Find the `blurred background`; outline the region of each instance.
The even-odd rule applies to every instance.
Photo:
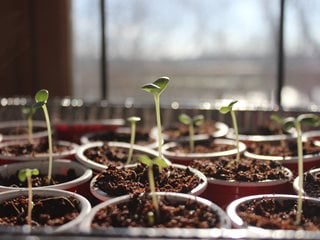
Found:
[[[285,108],[296,108],[319,110],[320,102],[320,17],[320,0],[244,0],[240,1],[226,0],[80,0],[12,0],[0,2],[0,97],[3,97],[1,104],[6,105],[4,97],[32,95],[41,88],[47,88],[51,96],[61,98],[68,96],[88,102],[92,102],[104,99],[109,102],[129,105],[150,103],[152,100],[140,89],[143,84],[151,82],[164,75],[171,78],[170,86],[161,100],[166,104],[185,104],[210,108],[215,104],[217,99],[238,99],[247,106],[272,108],[280,104]]]

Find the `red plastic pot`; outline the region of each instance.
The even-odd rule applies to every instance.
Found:
[[[124,125],[124,120],[122,119],[106,119],[108,120],[87,121],[63,122],[63,121],[55,123],[54,125],[55,131],[56,134],[58,139],[63,140],[69,141],[77,143],[80,143],[80,138],[85,134],[93,132],[108,131],[114,131],[120,126]]]
[[[229,181],[210,178],[208,180],[208,185],[205,191],[200,196],[206,198],[215,203],[224,209],[233,201],[241,197],[257,194],[283,193],[289,194],[293,193],[291,179],[292,181],[293,175],[289,169],[285,168],[288,176],[288,180],[269,180],[257,182],[249,182]]]

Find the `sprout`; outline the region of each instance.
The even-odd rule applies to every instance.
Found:
[[[190,151],[193,152],[194,152],[194,127],[196,126],[200,126],[204,121],[204,116],[202,115],[197,115],[192,118],[186,114],[180,114],[179,117],[178,116],[180,122],[189,126],[189,139]]]
[[[302,135],[302,131],[301,127],[303,124],[311,126],[319,126],[320,124],[320,117],[314,114],[302,114],[295,118],[291,117],[287,118],[283,121],[283,128],[286,130],[290,130],[291,128],[295,128],[297,133],[297,140],[298,162],[298,173],[299,179],[298,186],[299,184],[298,198],[298,202],[296,219],[295,224],[299,225],[301,221],[302,207],[302,199],[303,177],[303,150]]]
[[[150,189],[150,191],[152,196],[152,200],[154,207],[156,210],[156,214],[158,217],[159,213],[159,205],[157,197],[155,194],[155,184],[153,170],[153,166],[156,165],[160,168],[165,168],[169,166],[166,160],[161,158],[150,159],[147,155],[143,155],[138,157],[138,160],[142,163],[148,167],[148,178]]]
[[[49,92],[47,90],[43,89],[41,90],[40,90],[36,93],[35,98],[36,104],[33,106],[37,108],[40,107],[41,107],[44,113],[47,127],[48,135],[49,156],[48,176],[48,180],[49,184],[51,182],[52,174],[52,165],[53,163],[52,158],[53,152],[52,147],[52,143],[51,126],[48,111],[46,105],[49,96]]]
[[[133,150],[133,145],[135,141],[136,124],[136,122],[140,121],[142,119],[139,117],[133,116],[126,119],[130,122],[131,126],[131,133],[130,142],[130,146],[127,162],[126,164],[130,164],[131,160],[132,160]]]
[[[162,150],[161,150],[163,142],[162,137],[162,130],[160,114],[160,97],[161,93],[165,90],[169,82],[169,78],[167,77],[161,77],[153,83],[146,84],[142,86],[142,89],[152,94],[154,98],[155,107],[156,113],[157,126],[158,132],[158,140],[159,144],[158,148],[159,154],[159,158],[162,158]]]
[[[220,113],[225,114],[226,114],[230,112],[232,120],[234,131],[235,137],[235,141],[237,152],[236,159],[237,163],[240,159],[239,142],[239,137],[236,115],[233,109],[233,105],[237,103],[239,101],[232,101],[228,106],[224,106],[220,108]]]
[[[32,214],[33,202],[32,197],[33,199],[32,190],[32,176],[35,175],[39,175],[39,170],[37,169],[31,169],[27,168],[25,169],[21,169],[18,174],[18,177],[21,182],[25,182],[27,179],[28,187],[28,210],[27,221],[28,225],[31,225],[32,219]]]
[[[31,144],[33,141],[33,127],[32,118],[34,114],[35,113],[37,108],[36,108],[32,106],[26,106],[22,108],[22,113],[26,115],[27,115],[28,132],[28,140]]]

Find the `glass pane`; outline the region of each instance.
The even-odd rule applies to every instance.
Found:
[[[274,98],[276,83],[276,52],[279,11],[280,2],[276,0],[244,0],[240,1],[228,0],[120,0],[107,0],[107,4],[108,68],[109,72],[108,95],[112,101],[123,102],[127,98],[131,98],[140,103],[151,102],[150,97],[140,89],[141,85],[152,82],[161,76],[165,75],[171,78],[170,88],[162,96],[163,102],[179,101],[185,103],[192,103],[200,101],[212,103],[216,99],[229,98],[246,100],[254,106],[263,106],[274,103]]]
[[[316,107],[312,105],[314,104],[320,105],[320,38],[320,31],[319,27],[320,19],[320,1],[316,0],[301,1],[299,0],[289,0],[287,4],[285,27],[286,62],[286,77],[285,81],[286,85],[283,91],[283,105],[287,107]]]
[[[73,71],[73,96],[82,98],[88,101],[98,100],[101,96],[100,85],[100,38],[101,34],[100,15],[100,0],[74,0],[72,3],[72,13],[71,17],[72,25],[72,49]]]

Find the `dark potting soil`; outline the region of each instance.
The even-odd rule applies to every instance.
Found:
[[[51,179],[51,181],[49,184],[48,180],[47,175],[41,174],[34,176],[33,174],[32,179],[32,186],[34,187],[38,187],[51,185],[58,184],[74,180],[78,177],[74,169],[69,169],[65,175],[63,174],[54,174]],[[15,187],[28,187],[27,181],[23,182],[20,181],[18,177],[18,171],[17,173],[8,177],[4,177],[0,175],[0,182],[2,186]]]
[[[283,167],[278,163],[274,161],[253,159],[241,157],[239,162],[235,161],[233,155],[233,158],[225,157],[221,157],[218,159],[209,159],[193,160],[190,166],[197,169],[203,173],[206,177],[210,178],[233,181],[249,182],[253,182],[269,180],[273,180],[288,179],[287,172],[285,172]]]
[[[73,197],[64,198],[66,197],[41,197],[35,194],[33,197],[32,224],[34,226],[59,226],[68,222],[72,220],[78,216],[80,212],[79,202]],[[18,226],[27,224],[27,216],[28,196],[20,196],[15,198],[8,200],[3,201],[0,205],[0,226]]]
[[[320,172],[314,173],[306,172],[308,173],[304,174],[303,188],[307,195],[311,197],[320,198]]]
[[[28,133],[28,129],[29,128],[21,126],[23,127],[13,126],[15,127],[6,127],[0,128],[0,134],[5,135],[3,136],[16,135],[27,135]],[[33,133],[42,132],[40,131],[45,131],[47,130],[46,127],[33,127],[32,129]]]
[[[192,152],[190,150],[189,142],[178,143],[178,145],[172,148],[169,148],[168,151],[174,152],[178,154],[182,153],[184,154],[191,153],[208,153],[224,151],[235,149],[235,146],[233,145],[227,144],[223,144],[215,143],[213,139],[209,139],[209,140],[200,141],[196,141],[194,147],[194,151]]]
[[[126,163],[129,149],[120,147],[110,147],[106,142],[103,146],[95,147],[90,148],[84,151],[84,155],[89,159],[100,164],[109,166],[110,165],[114,165],[118,166],[123,165]],[[146,155],[145,153],[143,154],[136,153],[134,150],[133,155],[132,162],[130,163],[134,163],[137,162],[137,157],[140,155]]]
[[[130,132],[130,128],[120,128],[122,129],[118,129],[114,132],[106,132],[93,134],[88,138],[90,142],[95,141],[105,141],[103,142],[110,141],[130,142],[131,135]],[[135,139],[135,144],[142,145],[147,145],[152,143],[156,141],[150,138],[149,133],[149,131],[142,129],[138,129],[136,130]]]
[[[282,134],[282,131],[278,124],[275,124],[271,122],[269,123],[261,124],[257,126],[253,129],[239,129],[239,134],[244,135],[275,135]]]
[[[283,200],[271,198],[263,198],[265,199],[252,200],[242,204],[238,207],[237,212],[242,219],[249,225],[269,229],[273,229],[296,230],[301,229],[313,231],[320,231],[320,204],[316,204],[313,202],[304,200],[303,205],[303,210],[301,224],[296,226],[295,222],[297,205],[297,201],[291,199]]]
[[[165,127],[163,131],[164,136],[165,140],[171,140],[169,141],[179,140],[179,138],[184,137],[188,137],[189,135],[189,128],[187,125],[180,123],[177,122]],[[194,129],[194,133],[195,135],[202,134],[207,134],[208,136],[213,133],[217,131],[219,129],[215,126],[216,122],[214,121],[206,121],[198,127],[197,125]]]
[[[260,155],[277,156],[281,156],[285,157],[292,156],[296,156],[298,155],[297,151],[297,147],[296,140],[292,140],[288,141],[288,140],[281,143],[281,141],[263,142],[254,142],[247,144],[247,150],[248,152]],[[303,142],[303,153],[304,155],[309,154],[320,154],[320,146],[316,146],[313,142],[314,141],[306,141],[308,142]]]
[[[97,212],[92,222],[92,228],[96,229],[100,229],[112,227],[139,227],[172,228],[176,227],[181,228],[211,228],[220,226],[220,220],[216,212],[210,208],[200,203],[191,200],[183,203],[163,198],[159,202],[159,215],[156,217],[154,225],[148,220],[148,216],[156,211],[151,200],[144,197],[134,197],[128,202],[115,205],[111,205],[101,209]]]
[[[111,166],[100,174],[95,183],[95,187],[97,187],[101,190],[106,193],[110,196],[117,196],[124,195],[129,193],[134,194],[139,194],[145,192],[150,192],[149,188],[148,177],[148,168],[144,165],[138,163],[136,167],[128,168],[118,168]],[[171,192],[188,193],[197,186],[201,183],[201,180],[193,173],[188,169],[181,169],[170,166],[170,167],[163,169],[160,173],[158,166],[154,166],[153,173],[154,171],[154,178],[156,187],[156,191],[167,192]]]
[[[18,156],[27,155],[34,156],[37,154],[43,154],[48,153],[48,149],[49,149],[47,140],[43,140],[33,143],[29,143],[25,142],[17,144],[6,146],[1,147],[0,150],[0,155],[7,156]],[[68,151],[72,150],[70,146],[68,146],[60,145],[54,142],[53,143],[53,153],[60,153]]]

